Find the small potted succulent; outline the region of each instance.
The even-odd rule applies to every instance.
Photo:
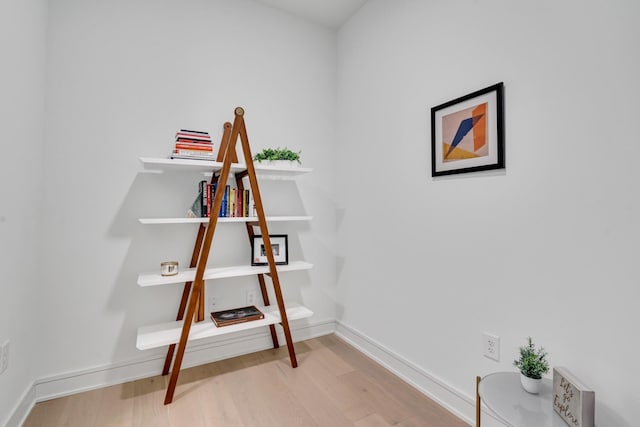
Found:
[[[301,151],[295,152],[286,148],[278,148],[273,149],[271,148],[266,148],[254,155],[253,160],[266,165],[271,165],[275,166],[283,163],[289,166],[297,166],[293,163],[301,164],[301,159],[300,157]]]
[[[528,341],[527,345],[519,348],[520,353],[520,357],[513,362],[513,365],[519,369],[521,374],[521,382],[524,389],[529,393],[536,394],[540,392],[542,380],[542,376],[549,371],[549,365],[547,359],[547,352],[541,347],[536,349],[531,337],[528,337]]]

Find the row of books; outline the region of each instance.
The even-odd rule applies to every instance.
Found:
[[[175,136],[175,145],[170,158],[177,159],[215,160],[213,153],[213,146],[211,138],[208,132],[202,131],[184,129],[180,129]]]
[[[226,185],[220,189],[223,191],[222,202],[218,215],[220,217],[246,217],[255,216],[253,209],[253,201],[250,195],[250,189],[245,189],[241,190],[236,187],[231,187],[230,185]],[[198,196],[188,212],[188,216],[193,217],[211,217],[213,201],[217,191],[217,184],[212,184],[203,179],[199,184]]]

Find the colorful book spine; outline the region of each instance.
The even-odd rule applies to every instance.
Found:
[[[176,149],[182,149],[200,151],[210,152],[213,151],[213,146],[210,144],[202,144],[182,143],[178,142],[174,145]]]
[[[198,160],[213,161],[215,160],[215,156],[204,154],[197,154],[179,153],[173,152],[170,157],[172,159],[177,159]]]
[[[203,135],[209,135],[208,132],[204,131],[193,130],[185,129],[181,129],[177,132],[186,133],[196,134]]]
[[[201,157],[207,159],[215,159],[215,156],[210,152],[200,152],[193,150],[184,150],[181,149],[177,150],[173,150],[172,155],[184,156],[188,156]]]
[[[223,189],[221,204],[218,214],[219,217],[228,217],[232,218],[251,217],[255,215],[250,189],[240,189],[231,185],[225,185]],[[215,199],[218,182],[212,184],[205,180],[198,181],[198,195],[190,211],[194,214],[196,213],[202,217],[210,217],[213,211],[213,204]]]
[[[211,142],[211,136],[207,133],[209,132],[187,131],[182,130],[175,133],[176,140],[182,139],[186,139],[207,142]]]
[[[213,202],[213,198],[212,185],[208,183],[206,190],[207,205],[206,207],[207,217],[211,216]]]
[[[209,140],[202,140],[190,138],[186,138],[182,137],[180,138],[176,138],[176,143],[183,143],[194,144],[204,146],[212,145],[212,142]]]
[[[203,217],[207,216],[206,211],[207,213],[206,206],[207,201],[206,198],[206,191],[207,181],[203,180],[199,182],[199,198],[201,207],[200,211],[201,213],[201,217]]]

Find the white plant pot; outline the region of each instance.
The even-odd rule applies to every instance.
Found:
[[[258,164],[270,167],[285,168],[290,168],[299,167],[300,165],[297,161],[283,160],[268,160],[266,161],[258,162]]]
[[[521,373],[520,377],[523,388],[529,393],[534,394],[538,394],[541,390],[542,383],[542,379],[535,379],[527,377]]]

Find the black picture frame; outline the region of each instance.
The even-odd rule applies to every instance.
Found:
[[[270,233],[269,237],[274,255],[275,265],[288,265],[288,235],[282,234],[271,235]],[[252,240],[251,251],[251,265],[253,266],[268,265],[268,261],[264,249],[263,235],[255,235]]]
[[[432,177],[505,168],[504,115],[503,109],[504,101],[504,84],[501,82],[431,108],[431,155]]]

